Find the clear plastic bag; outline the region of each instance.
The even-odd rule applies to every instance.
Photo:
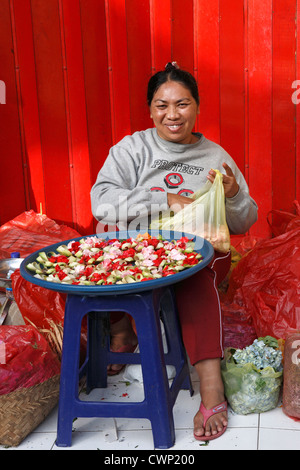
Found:
[[[225,395],[232,409],[235,413],[245,415],[251,413],[258,413],[270,410],[277,406],[281,387],[283,374],[282,370],[276,371],[273,367],[269,366],[260,369],[250,362],[238,364],[234,360],[233,356],[236,350],[231,348],[227,348],[221,364],[222,379],[224,383]]]
[[[225,203],[225,198],[223,184],[223,174],[219,171],[215,169],[216,175],[213,183],[207,181],[203,187],[190,196],[195,201],[185,206],[182,210],[171,216],[169,211],[165,213],[159,218],[151,223],[151,229],[173,230],[181,232],[194,234],[207,240],[213,245],[214,249],[220,252],[227,253],[230,249],[230,235],[226,220]]]

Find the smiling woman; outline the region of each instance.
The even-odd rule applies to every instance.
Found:
[[[108,157],[100,171],[91,192],[93,214],[100,221],[133,230],[146,231],[152,218],[156,219],[160,211],[171,210],[175,212],[193,201],[193,194],[209,180],[214,182],[215,174],[213,168],[222,172],[223,184],[226,201],[226,219],[229,229],[234,233],[244,233],[257,219],[257,206],[249,194],[248,187],[242,174],[233,160],[223,148],[193,130],[199,108],[199,98],[196,80],[189,72],[179,69],[177,65],[168,63],[165,69],[151,76],[148,84],[147,99],[151,117],[155,127],[126,136],[110,149]],[[224,278],[229,270],[231,257],[229,253],[215,252],[215,260],[198,274],[191,277],[188,282],[182,281],[176,285],[176,298],[184,342],[190,361],[199,375],[202,404],[194,420],[194,437],[198,440],[209,440],[220,436],[227,428],[227,408],[224,399],[224,391],[220,367],[220,359],[223,355],[222,335],[222,321],[217,286]],[[120,323],[116,322],[111,329],[111,348],[116,349],[121,348],[133,339],[130,335],[130,330],[123,322],[122,328],[125,333],[122,338],[124,345],[120,343]]]

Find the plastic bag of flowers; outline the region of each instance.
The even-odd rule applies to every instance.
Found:
[[[222,363],[222,375],[225,391],[225,395],[233,411],[238,414],[258,413],[267,411],[276,407],[278,403],[283,374],[282,359],[282,353],[278,346],[278,341],[274,338],[270,336],[265,336],[267,337],[255,339],[253,343],[243,349],[239,349],[227,348]]]

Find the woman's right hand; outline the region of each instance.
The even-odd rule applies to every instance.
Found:
[[[191,204],[194,200],[195,199],[183,196],[177,194],[167,193],[167,198],[170,209],[176,213],[183,209],[186,205]]]

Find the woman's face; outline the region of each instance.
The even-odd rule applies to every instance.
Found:
[[[150,107],[150,113],[159,136],[163,139],[176,143],[187,144],[195,142],[195,137],[192,133],[198,112],[198,106],[189,89],[183,86],[181,83],[173,81],[167,81],[155,92]]]

